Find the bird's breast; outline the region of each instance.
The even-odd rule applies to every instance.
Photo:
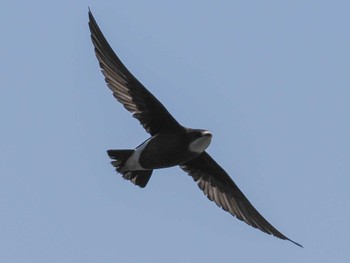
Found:
[[[179,133],[166,133],[164,134],[158,134],[152,137],[144,148],[140,155],[139,161],[141,166],[147,169],[153,169],[169,167],[173,166],[178,165],[194,157],[194,153],[188,150],[189,143],[188,139],[185,134]]]

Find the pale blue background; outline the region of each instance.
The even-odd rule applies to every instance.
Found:
[[[350,121],[350,66],[349,1],[55,1],[7,1],[1,4],[0,15],[0,135],[0,262],[290,262],[349,262],[350,178]],[[180,122],[191,127],[209,129],[214,135],[209,152],[227,171],[259,211],[274,225],[289,237],[304,245],[304,249],[265,234],[242,223],[209,202],[191,179],[177,167],[156,171],[146,189],[141,189],[122,179],[109,164],[106,149],[135,147],[148,137],[136,120],[114,99],[105,84],[94,55],[87,24],[87,7],[90,6],[98,22],[114,49],[128,67],[165,105]]]

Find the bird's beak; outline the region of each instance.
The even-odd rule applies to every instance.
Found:
[[[206,130],[202,132],[202,136],[209,137],[210,137],[211,139],[212,135],[209,131]]]

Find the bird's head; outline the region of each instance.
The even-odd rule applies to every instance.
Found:
[[[190,140],[189,149],[191,152],[200,153],[204,152],[210,144],[212,136],[212,135],[209,131],[201,129],[188,129]]]

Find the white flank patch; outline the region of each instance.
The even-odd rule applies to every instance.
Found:
[[[151,137],[143,143],[137,148],[135,150],[130,157],[129,157],[121,171],[121,172],[130,171],[147,170],[141,166],[139,160],[141,152],[142,152],[149,142],[153,137]]]

